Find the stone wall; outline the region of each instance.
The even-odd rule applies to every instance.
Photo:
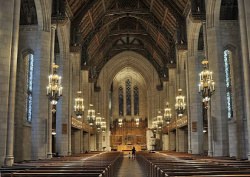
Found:
[[[232,57],[230,61],[230,68],[232,76],[231,80],[232,84],[232,94],[233,100],[232,104],[233,112],[233,116],[230,121],[229,136],[229,142],[237,142],[237,146],[233,143],[229,143],[230,156],[245,157],[246,159],[247,154],[243,154],[244,150],[243,142],[244,134],[243,119],[244,113],[242,105],[243,105],[243,80],[242,65],[240,61],[240,49],[241,51],[240,42],[240,38],[238,38],[239,32],[239,26],[238,21],[220,21],[220,39],[222,47],[222,52],[225,50],[230,50],[232,53]],[[221,58],[222,61],[225,58]]]
[[[11,1],[3,1],[0,7],[0,25],[1,23],[0,32],[0,39],[1,43],[0,48],[0,53],[1,63],[0,67],[2,72],[0,74],[0,88],[1,92],[0,99],[1,99],[0,106],[0,111],[1,115],[0,122],[0,127],[1,131],[0,136],[0,164],[3,164],[6,154],[7,129],[8,108],[8,104],[9,86],[10,88],[9,81],[11,51],[12,34],[13,22],[14,0],[9,0]]]
[[[27,86],[27,81],[28,59],[28,55],[31,54],[35,55],[35,52],[37,48],[37,42],[38,26],[34,25],[35,26],[21,26],[19,34],[19,49],[17,75],[17,80],[16,97],[15,120],[16,124],[15,125],[15,144],[14,153],[15,161],[27,160],[31,159],[31,122],[27,122],[26,117],[26,108]],[[36,60],[35,56],[33,60]]]

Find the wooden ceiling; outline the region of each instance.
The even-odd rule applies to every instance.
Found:
[[[98,73],[109,59],[115,55],[125,50],[130,50],[135,51],[145,56],[155,67],[160,75],[165,74],[168,63],[175,63],[175,47],[176,43],[186,43],[185,18],[190,7],[189,0],[66,0],[66,12],[71,19],[72,43],[73,46],[81,46],[83,51],[84,55],[82,60],[92,64],[91,66],[95,67]]]

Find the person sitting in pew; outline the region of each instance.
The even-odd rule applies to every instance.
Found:
[[[56,154],[55,153],[53,157],[65,157],[63,155],[59,155],[59,153],[57,151]]]

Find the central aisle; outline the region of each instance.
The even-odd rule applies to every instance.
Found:
[[[129,160],[128,156],[124,155],[123,161],[120,168],[117,173],[116,177],[146,177],[146,175],[142,168],[140,166],[138,162],[137,161],[137,160],[130,158]]]

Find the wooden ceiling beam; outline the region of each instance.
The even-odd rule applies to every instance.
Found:
[[[90,11],[88,11],[88,15],[93,29],[95,29],[95,26],[93,21],[92,16]]]
[[[146,23],[148,27],[150,26],[158,31],[160,31],[162,35],[167,41],[167,43],[169,43],[173,42],[173,34],[170,34],[166,28],[161,25],[161,22],[159,22],[152,16],[153,15],[148,13],[146,14],[141,12],[143,11],[139,10],[138,15],[136,11],[130,13],[126,13],[126,11],[119,11],[119,13],[114,13],[117,15],[111,15],[114,11],[110,14],[110,12],[106,12],[108,13],[101,19],[99,24],[97,24],[95,29],[90,32],[87,36],[80,40],[84,41],[83,42],[82,45],[88,46],[95,35],[99,33],[100,31],[105,29],[106,26],[116,22],[120,19],[128,17],[135,18],[139,21],[142,21]],[[106,17],[109,21],[105,20]]]
[[[67,13],[69,18],[72,19],[73,19],[74,15],[68,1],[66,1],[66,13]]]
[[[106,7],[105,2],[106,1],[102,0],[103,9],[105,14],[106,14]]]
[[[154,1],[155,0],[151,0],[150,7],[150,12],[152,12]]]
[[[79,9],[74,16],[73,20],[72,21],[72,27],[75,28],[73,27],[78,27],[81,21],[86,14],[93,6],[97,1],[98,3],[98,0],[87,0],[87,2],[83,5]]]
[[[99,38],[98,35],[95,35],[96,43],[97,41],[98,46],[100,46]]]
[[[161,0],[165,6],[169,9],[170,13],[174,15],[173,16],[177,19],[177,21],[181,22],[185,20],[183,16],[182,17],[182,13],[177,10],[175,6],[174,4],[173,6],[172,2],[171,4],[169,0]]]
[[[159,31],[157,35],[156,46],[157,46],[159,42],[160,37],[160,33]]]
[[[152,49],[160,56],[161,60],[162,61],[158,61],[159,64],[163,66],[164,60],[166,60],[166,57],[164,53],[158,46],[154,45],[155,44],[154,40],[150,37],[150,35],[132,34],[129,35],[129,36],[134,37],[140,40],[145,44],[146,43],[151,46]],[[91,58],[95,58],[98,57],[99,54],[104,51],[107,50],[107,46],[108,48],[112,48],[114,43],[115,42],[121,38],[123,37],[127,37],[128,35],[129,34],[119,34],[118,32],[116,36],[113,32],[113,34],[115,37],[110,38],[109,36],[104,39],[97,50],[95,51],[91,57]],[[132,30],[131,33],[133,33]],[[107,45],[108,44],[110,45]]]
[[[166,20],[168,12],[168,8],[165,8],[164,16],[161,24],[163,26]]]

